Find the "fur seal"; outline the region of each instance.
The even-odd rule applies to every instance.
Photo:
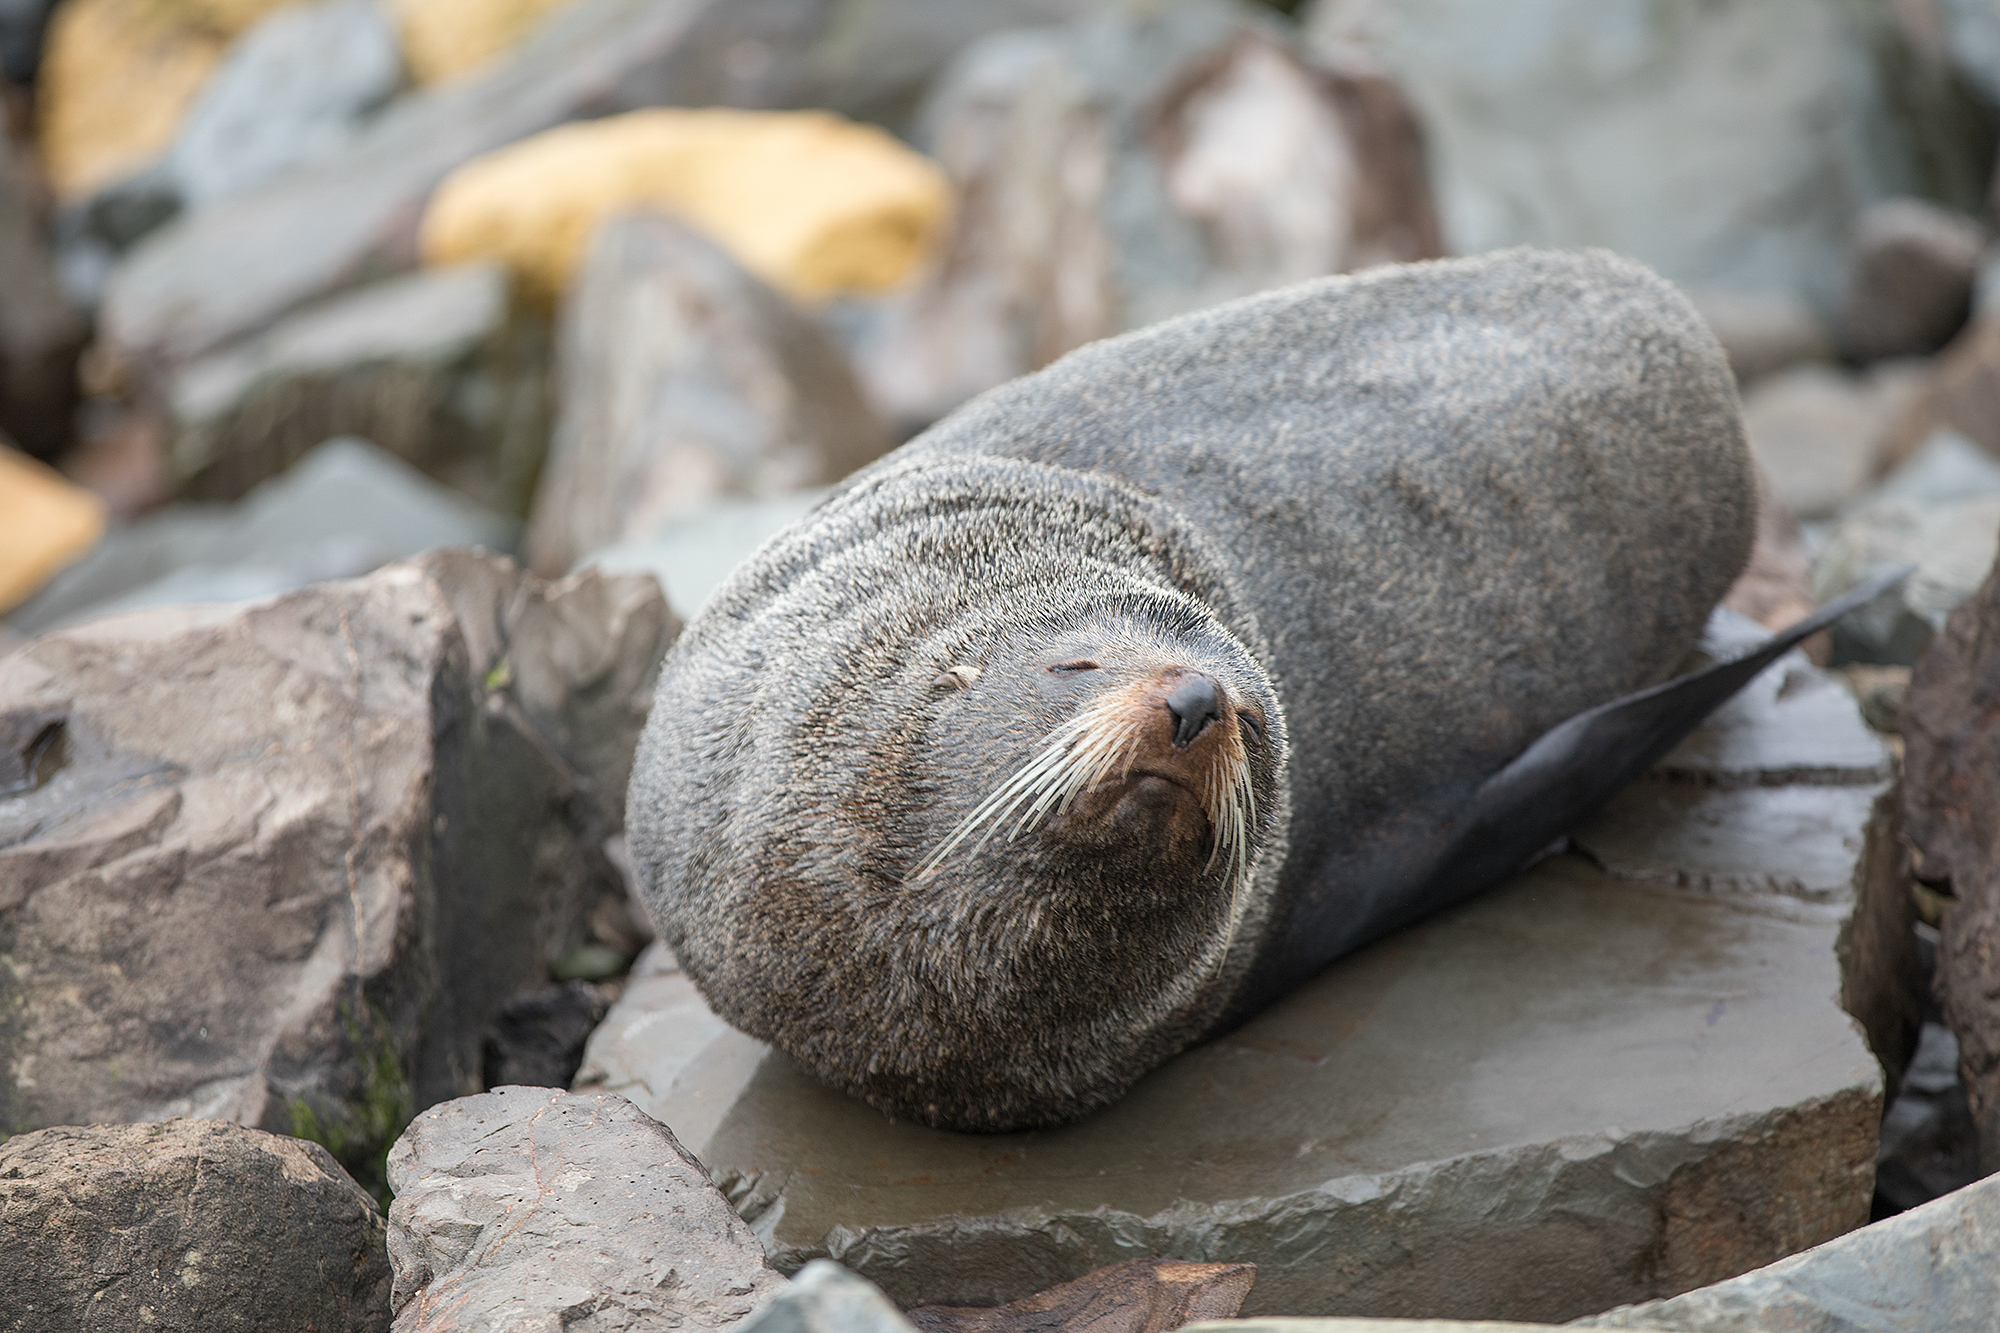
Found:
[[[1504,878],[1636,775],[1804,629],[1740,661],[1667,684],[1750,552],[1756,499],[1733,380],[1721,350],[1682,296],[1646,269],[1607,254],[1518,251],[1320,280],[1224,305],[1089,346],[977,400],[851,480],[733,574],[667,655],[635,764],[627,822],[649,905],[665,938],[718,1014],[885,1112],[941,1128],[990,1131],[1053,1124],[1103,1106],[1166,1057],[1245,1018],[1344,952]]]

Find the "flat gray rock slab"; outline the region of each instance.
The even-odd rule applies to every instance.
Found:
[[[1843,691],[1794,654],[1577,837],[1584,852],[1552,856],[1492,892],[1346,959],[1239,1030],[1168,1062],[1107,1111],[1059,1130],[971,1137],[897,1123],[814,1082],[786,1057],[721,1024],[663,952],[651,955],[592,1042],[577,1084],[621,1093],[664,1122],[707,1165],[785,1272],[827,1255],[876,1282],[899,1304],[997,1304],[1134,1256],[1257,1263],[1260,1271],[1243,1313],[1565,1319],[1718,1281],[1833,1237],[1867,1220],[1881,1093],[1876,1061],[1836,999],[1842,983],[1834,952],[1864,823],[1888,761]],[[1720,616],[1712,636],[1717,652],[1752,632]]]
[[[752,1235],[670,1131],[619,1097],[514,1086],[441,1104],[417,1117],[388,1154],[388,1178],[396,1196],[389,1218],[388,1254],[395,1269],[396,1333],[430,1330],[574,1329],[581,1333],[727,1327],[785,1288]]]
[[[1766,1329],[1794,1333],[1988,1333],[2000,1317],[2000,1177],[1989,1178],[1757,1271],[1667,1300],[1624,1308],[1577,1323],[1597,1328],[1678,1330],[1684,1333],[1744,1333]]]

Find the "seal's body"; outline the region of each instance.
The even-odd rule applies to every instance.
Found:
[[[1684,299],[1644,269],[1608,256],[1516,252],[1307,283],[1101,342],[980,399],[854,479],[735,574],[668,655],[636,766],[627,824],[662,934],[720,1015],[885,1110],[949,1128],[998,1129],[1058,1121],[1108,1101],[1159,1060],[1255,1010],[1338,955],[1505,875],[1661,749],[1660,704],[1612,704],[1667,679],[1748,557],[1754,517],[1753,479],[1725,358]]]

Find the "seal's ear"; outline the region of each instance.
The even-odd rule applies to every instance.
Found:
[[[1416,915],[1426,914],[1508,875],[1605,805],[1619,790],[1650,768],[1719,706],[1786,651],[1906,579],[1917,567],[1909,564],[1854,589],[1744,655],[1577,714],[1548,731],[1478,789],[1436,871],[1430,875]]]

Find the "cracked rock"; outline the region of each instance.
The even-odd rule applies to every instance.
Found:
[[[215,1330],[316,1329],[323,1333],[376,1333],[389,1327],[390,1268],[384,1250],[384,1222],[373,1201],[319,1145],[215,1121],[173,1120],[157,1124],[69,1126],[15,1136],[0,1147],[0,1227],[9,1239],[0,1249],[0,1303],[10,1329],[82,1329],[114,1333],[150,1328]]]
[[[785,1285],[754,1236],[671,1132],[619,1096],[573,1094],[554,1089],[507,1087],[442,1104],[418,1116],[389,1153],[388,1178],[396,1197],[390,1211],[388,1249],[395,1272],[395,1333],[559,1328],[577,1333],[726,1327],[741,1320]]]
[[[481,1087],[482,1036],[512,995],[545,982],[552,962],[583,939],[592,907],[626,890],[602,846],[619,825],[620,801],[657,663],[679,626],[650,579],[584,574],[550,585],[487,553],[452,549],[246,607],[161,607],[49,633],[0,661],[0,1121],[0,1132],[197,1114],[317,1138],[368,1184],[379,1183],[380,1155],[414,1110]]]

